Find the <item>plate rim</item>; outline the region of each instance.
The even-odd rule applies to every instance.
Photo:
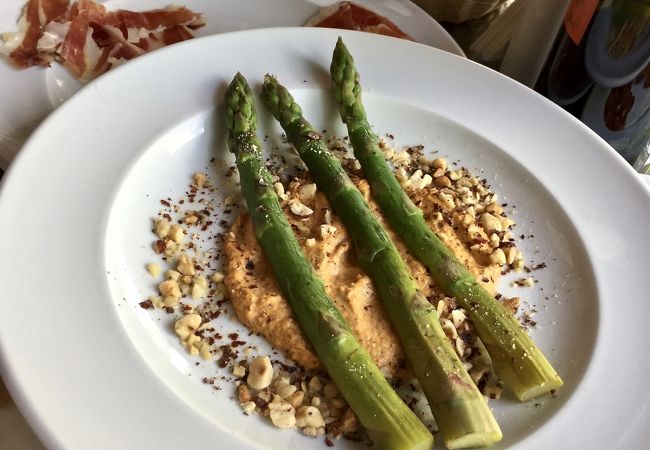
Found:
[[[327,35],[341,34],[353,36],[360,33],[328,30],[324,31],[292,27],[249,30],[227,33],[201,38],[164,49],[144,56],[134,63],[121,67],[109,74],[92,82],[81,91],[82,93],[94,89],[99,85],[111,83],[114,77],[119,77],[122,72],[139,70],[135,66],[153,59],[163,59],[174,53],[183,52],[185,47],[204,45],[203,42],[229,39],[237,35],[250,35],[264,33],[273,33],[279,35],[287,33],[311,33]],[[7,186],[18,183],[15,179],[26,171],[22,167],[29,164],[29,160],[38,149],[36,145],[49,130],[54,123],[77,103],[83,101],[85,93],[71,99],[47,118],[31,136],[18,156],[5,175],[0,185],[0,223],[4,219]],[[37,432],[38,436],[46,442],[58,446],[59,440],[55,439],[54,432],[46,427],[44,422],[38,420],[39,415],[26,392],[23,392],[16,374],[12,373],[8,357],[8,350],[0,341],[0,368],[7,384],[20,409]],[[581,130],[580,134],[593,142],[598,142],[603,155],[608,154],[608,161],[629,175],[625,179],[633,180],[632,185],[647,201],[650,197],[645,187],[632,169],[614,150],[583,124],[544,98],[550,108],[554,108]],[[432,52],[445,52],[416,43],[406,43],[406,45],[418,45]],[[383,37],[369,37],[358,37],[360,41],[390,39]],[[462,59],[467,63],[474,64],[482,71],[487,70],[484,67],[452,55],[447,54],[443,58],[449,57]],[[514,85],[519,84],[493,71],[496,75]],[[519,88],[522,93],[524,88],[521,84]]]

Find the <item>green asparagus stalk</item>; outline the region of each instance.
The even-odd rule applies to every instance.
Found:
[[[422,211],[413,204],[400,185],[379,148],[377,136],[371,130],[361,98],[361,88],[352,57],[340,37],[335,48],[330,71],[341,117],[347,126],[351,144],[370,185],[373,197],[380,206],[391,226],[405,243],[408,248],[429,270],[436,284],[446,295],[453,296],[468,311],[479,336],[492,359],[496,373],[507,383],[522,402],[561,388],[563,381],[515,317],[506,310],[503,305],[485,290],[476,279],[435,234],[425,222]]]
[[[319,189],[324,192],[334,210],[342,219],[355,247],[357,259],[372,279],[381,300],[395,328],[409,361],[426,396],[446,445],[450,448],[456,448],[489,445],[501,439],[501,432],[487,404],[468,374],[442,330],[436,310],[421,293],[394,245],[360,193],[344,171],[338,159],[332,155],[320,136],[303,117],[301,109],[286,89],[272,77],[267,76],[263,86],[262,97],[307,166]]]
[[[366,350],[361,346],[343,317],[325,291],[323,283],[315,274],[309,262],[304,256],[280,206],[278,199],[272,187],[273,181],[263,162],[260,143],[256,135],[256,114],[250,89],[244,77],[238,72],[225,94],[228,147],[235,154],[241,180],[241,188],[253,222],[256,236],[272,268],[283,293],[289,303],[300,326],[336,385],[370,435],[378,449],[431,449],[434,438],[411,410],[402,402],[383,376]]]

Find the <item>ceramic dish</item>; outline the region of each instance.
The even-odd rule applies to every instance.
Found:
[[[59,65],[54,65],[52,69],[31,68],[27,70],[15,70],[3,59],[0,63],[0,102],[3,106],[0,110],[0,168],[5,169],[33,130],[48,114],[82,86]],[[276,0],[271,8],[266,0],[239,0],[234,2],[229,0],[187,0],[182,3],[193,10],[204,13],[207,25],[196,32],[199,37],[226,32],[257,28],[299,26],[323,7],[336,2],[331,0]],[[462,51],[445,30],[426,13],[407,0],[358,0],[357,2],[389,18],[419,42],[461,55]],[[0,32],[16,31],[16,23],[25,0],[3,0],[0,6]],[[98,0],[109,9],[127,9],[138,10],[164,7],[174,2],[167,0]]]
[[[527,257],[547,262],[547,269],[538,273],[539,285],[524,294],[539,312],[533,336],[561,374],[566,385],[555,397],[520,405],[508,395],[492,404],[505,438],[497,448],[645,448],[650,395],[645,386],[650,363],[638,346],[650,339],[646,273],[650,263],[647,225],[650,221],[650,196],[629,166],[594,133],[559,108],[523,86],[477,64],[424,45],[360,33],[318,29],[275,29],[230,33],[182,43],[145,56],[94,81],[60,108],[34,133],[6,175],[0,193],[0,283],[3,287],[0,344],[3,375],[18,405],[47,446],[61,449],[176,448],[322,448],[323,442],[271,427],[257,417],[245,417],[228,391],[210,392],[200,379],[216,367],[185,354],[169,325],[137,306],[154,288],[143,267],[152,258],[150,224],[162,198],[183,192],[193,172],[207,169],[224,196],[236,188],[218,177],[232,160],[225,147],[221,101],[224,89],[236,71],[244,73],[256,90],[266,72],[274,73],[291,89],[316,127],[340,135],[345,134],[332,100],[327,69],[337,35],[342,35],[357,62],[362,77],[369,117],[378,133],[393,133],[398,144],[423,144],[483,175],[505,202],[516,206],[517,233],[536,236],[520,243]],[[261,134],[269,134],[269,145],[281,142],[280,130],[260,104]],[[505,280],[499,288],[507,295],[513,290]]]

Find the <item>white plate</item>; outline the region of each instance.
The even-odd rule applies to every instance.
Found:
[[[509,397],[492,403],[505,435],[501,448],[643,448],[647,443],[650,395],[645,383],[650,363],[638,345],[650,339],[646,321],[650,314],[645,277],[650,263],[647,228],[650,218],[650,197],[630,167],[596,135],[566,113],[523,86],[467,60],[418,44],[360,33],[315,29],[276,29],[231,33],[188,42],[143,57],[95,81],[67,102],[35,132],[6,175],[0,195],[0,284],[3,288],[0,336],[3,375],[17,402],[44,442],[54,448],[159,448],[322,448],[322,442],[310,441],[295,432],[280,432],[254,418],[244,417],[228,391],[210,392],[199,378],[215,368],[186,355],[169,329],[171,318],[159,322],[137,305],[154,289],[142,266],[153,258],[149,220],[159,209],[158,199],[183,193],[192,172],[205,168],[222,182],[222,195],[231,189],[220,176],[231,158],[225,149],[221,108],[213,108],[237,69],[257,88],[265,72],[275,73],[294,93],[317,128],[345,134],[330,96],[327,69],[336,37],[342,34],[359,65],[370,119],[380,133],[393,133],[400,144],[425,144],[483,174],[507,204],[516,205],[517,234],[536,235],[520,244],[533,263],[545,261],[549,267],[534,274],[541,281],[534,290],[515,291],[503,282],[502,291],[524,295],[539,311],[534,336],[567,383],[556,397],[521,405]],[[280,143],[279,129],[260,104],[261,133]]]
[[[0,63],[0,106],[0,168],[6,168],[31,132],[49,113],[80,88],[80,84],[68,74],[64,68],[56,64],[51,69],[33,68],[25,70],[15,70],[3,59]],[[205,14],[208,24],[197,32],[197,36],[205,36],[226,32],[257,28],[300,26],[321,8],[336,2],[332,0],[275,0],[272,8],[267,0],[186,0],[181,3],[192,9]],[[457,54],[463,54],[457,44],[439,24],[412,2],[405,0],[357,0],[358,4],[365,5],[378,13],[388,17],[419,42]],[[16,23],[25,0],[2,0],[0,7],[0,32],[16,31]],[[110,9],[126,9],[139,10],[163,7],[174,2],[170,0],[99,0]]]

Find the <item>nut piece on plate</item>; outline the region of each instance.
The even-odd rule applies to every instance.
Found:
[[[202,320],[201,316],[198,314],[190,314],[184,316],[177,321],[176,322],[174,328],[176,333],[181,340],[185,341],[198,329],[201,324]]]
[[[313,210],[305,205],[299,202],[295,202],[290,204],[290,208],[291,212],[297,216],[305,217],[310,216],[313,212]]]
[[[310,427],[316,428],[321,427],[325,425],[324,420],[320,411],[317,407],[311,406],[303,406],[297,409],[296,416],[296,423],[299,428]]]
[[[273,377],[273,369],[269,356],[261,356],[263,357],[258,357],[253,360],[249,367],[249,374],[246,382],[252,387],[259,390],[269,386]]]

